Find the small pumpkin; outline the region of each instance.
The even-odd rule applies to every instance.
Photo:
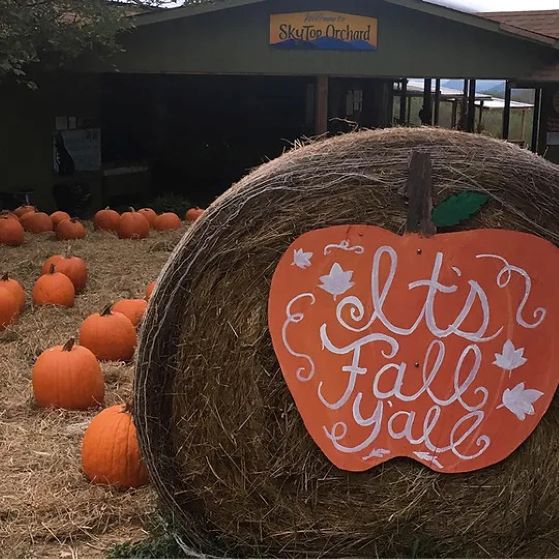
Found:
[[[58,210],[49,215],[51,219],[56,230],[56,227],[60,222],[71,219],[70,215],[66,212]]]
[[[71,218],[63,221],[58,224],[55,229],[56,238],[59,240],[72,240],[81,239],[85,238],[86,234],[86,230],[83,224],[79,220],[75,218]]]
[[[55,259],[50,263],[54,264],[55,271],[64,274],[70,279],[74,286],[76,293],[80,292],[86,287],[88,276],[88,268],[86,262],[81,258],[67,254],[66,256],[56,255],[47,260]]]
[[[4,218],[3,217],[15,220],[19,222],[19,217],[14,213],[8,210],[4,210],[0,211],[0,218]]]
[[[102,404],[104,397],[104,377],[98,361],[92,352],[86,348],[75,344],[75,339],[71,338],[65,345],[52,347],[46,350],[38,357],[32,370],[32,383],[35,400],[40,407],[54,407],[72,410],[83,410]]]
[[[48,274],[40,276],[36,281],[32,290],[32,300],[35,305],[55,305],[67,307],[73,307],[75,296],[75,289],[71,280],[64,274],[55,271],[55,265],[52,263]]]
[[[6,216],[0,216],[0,244],[10,246],[20,246],[24,241],[24,230],[19,220]]]
[[[14,214],[19,218],[28,213],[31,213],[36,212],[36,208],[34,206],[30,205],[23,205],[21,206],[20,206],[14,210]]]
[[[4,329],[10,324],[15,321],[19,313],[19,306],[16,299],[9,290],[3,287],[0,287],[0,330]]]
[[[113,304],[112,309],[113,312],[118,312],[124,314],[132,323],[135,327],[139,325],[145,313],[147,306],[147,301],[143,299],[123,299]]]
[[[141,214],[137,212],[131,207],[130,211],[122,214],[120,218],[118,229],[119,238],[124,239],[141,239],[149,236],[150,226],[149,221]]]
[[[196,208],[190,208],[186,213],[186,221],[191,223],[195,221],[204,214],[204,210],[198,207],[194,207]]]
[[[41,212],[27,212],[20,219],[22,225],[25,231],[36,234],[41,233],[48,232],[53,230],[53,222],[48,214]]]
[[[149,223],[152,228],[154,227],[154,223],[157,217],[158,217],[156,212],[153,209],[149,208],[143,208],[139,210],[136,212],[142,215],[147,219]]]
[[[82,466],[84,473],[91,482],[125,488],[136,488],[149,483],[147,471],[142,461],[137,438],[136,430],[131,413],[126,405],[116,405],[105,409],[95,416],[88,427],[84,435],[81,452]]]
[[[79,336],[80,344],[91,350],[100,361],[130,361],[133,357],[137,341],[135,326],[124,314],[110,310],[113,305],[109,305],[100,313],[92,314],[84,320],[80,328]]]
[[[0,287],[8,290],[12,294],[16,301],[18,305],[19,313],[23,310],[25,304],[26,296],[25,291],[21,284],[16,279],[10,278],[8,273],[5,273],[0,280]]]
[[[94,216],[94,229],[97,230],[117,232],[120,219],[120,214],[114,210],[113,210],[108,207],[98,211]]]
[[[64,259],[64,256],[60,254],[56,254],[49,257],[43,262],[41,269],[41,275],[47,274],[50,272],[51,266],[52,265],[56,265],[60,260]]]
[[[171,212],[167,212],[162,214],[157,217],[154,223],[154,229],[161,231],[175,230],[180,229],[181,225],[181,221],[177,214]]]
[[[156,286],[156,281],[151,281],[153,282],[148,283],[145,293],[145,299],[149,301]]]

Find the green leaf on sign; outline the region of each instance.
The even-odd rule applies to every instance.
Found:
[[[453,195],[443,201],[433,209],[432,216],[433,223],[438,227],[449,227],[457,225],[461,223],[480,211],[483,205],[488,202],[489,196],[483,193],[471,191],[468,191]]]

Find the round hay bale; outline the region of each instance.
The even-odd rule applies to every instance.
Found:
[[[532,436],[507,460],[484,470],[458,475],[438,474],[413,461],[399,458],[361,474],[340,471],[331,465],[307,433],[279,369],[267,328],[267,304],[271,278],[279,258],[294,239],[309,230],[337,224],[373,224],[402,233],[408,209],[400,192],[406,181],[411,150],[418,149],[430,153],[437,200],[464,189],[488,192],[492,201],[466,226],[516,229],[539,234],[556,243],[559,239],[559,168],[513,145],[475,135],[425,128],[354,133],[299,147],[258,168],[221,196],[183,238],[162,274],[143,329],[136,382],[136,421],[144,454],[155,488],[183,531],[185,542],[202,552],[228,556],[366,557],[375,556],[556,556],[559,545],[559,404],[557,398]]]

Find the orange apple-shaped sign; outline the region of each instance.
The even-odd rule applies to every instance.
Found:
[[[273,345],[285,379],[310,436],[334,465],[348,471],[363,471],[401,455],[412,458],[439,472],[454,473],[481,469],[507,458],[533,431],[550,405],[559,381],[559,249],[544,239],[524,233],[502,230],[475,230],[426,238],[415,235],[399,236],[378,227],[358,225],[330,227],[309,232],[296,239],[282,256],[273,276],[269,300],[269,324]]]

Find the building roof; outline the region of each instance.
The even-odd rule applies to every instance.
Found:
[[[421,0],[384,0],[385,2],[452,21],[458,22],[481,29],[511,35],[534,42],[544,43],[559,49],[559,43],[554,38],[518,27],[503,23],[498,20],[486,17],[486,14],[473,14]],[[153,24],[171,20],[194,16],[199,14],[217,11],[264,2],[268,0],[225,0],[218,2],[210,0],[197,0],[187,5],[173,8],[163,9],[156,13],[147,13],[139,14],[134,17],[134,22],[137,26]]]
[[[484,17],[497,22],[505,26],[509,26],[523,30],[556,40],[559,40],[559,10],[541,10],[539,11],[494,12],[479,14]]]

